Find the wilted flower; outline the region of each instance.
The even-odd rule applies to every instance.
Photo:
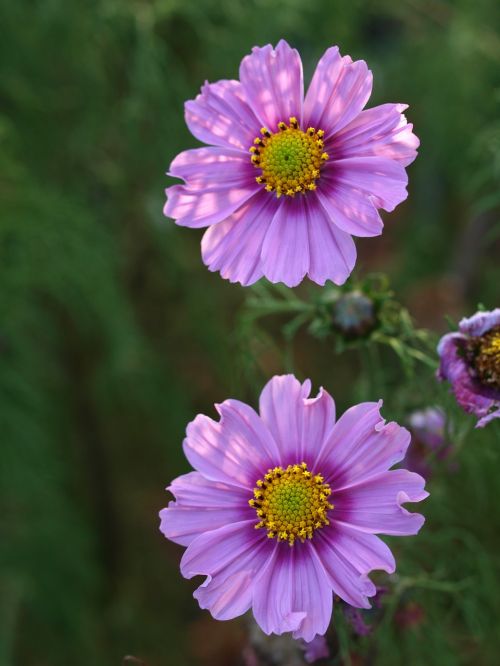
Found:
[[[304,98],[302,65],[299,53],[282,40],[274,50],[272,46],[257,47],[240,63],[240,81],[225,80],[203,85],[200,95],[185,104],[185,116],[188,127],[194,136],[210,146],[180,153],[170,165],[169,175],[183,179],[186,183],[168,188],[164,213],[179,225],[197,228],[209,227],[202,240],[202,256],[206,265],[231,281],[249,285],[264,276],[270,280],[295,287],[306,275],[322,286],[327,279],[341,285],[353,270],[357,253],[351,236],[376,236],[382,232],[383,224],[377,209],[391,211],[407,197],[405,167],[414,160],[419,142],[403,114],[406,104],[386,104],[363,111],[372,91],[372,75],[365,62],[341,56],[338,47],[329,48],[319,62]]]
[[[410,513],[400,505],[410,501],[420,501],[426,497],[423,478],[404,469],[388,470],[404,458],[410,439],[408,431],[392,422],[386,424],[380,415],[380,403],[363,403],[349,408],[335,424],[335,405],[330,395],[322,389],[316,398],[309,398],[311,384],[289,375],[271,378],[260,396],[260,415],[244,403],[231,399],[215,406],[222,419],[218,422],[200,414],[189,424],[184,445],[185,455],[196,470],[178,478],[168,487],[177,499],[159,514],[164,535],[187,548],[181,562],[181,572],[187,579],[200,574],[208,577],[194,594],[202,608],[208,609],[216,619],[232,619],[252,608],[256,621],[266,634],[292,632],[294,637],[308,641],[325,633],[331,617],[333,593],[355,607],[370,608],[368,598],[377,592],[368,575],[373,569],[396,570],[392,552],[375,534],[408,535],[417,533],[425,520],[420,514]]]
[[[441,338],[438,347],[440,358],[439,379],[449,381],[458,403],[467,412],[480,417],[476,427],[483,427],[492,420],[500,417],[500,307],[490,312],[479,312],[469,318],[462,319],[459,324],[459,332],[447,334]]]

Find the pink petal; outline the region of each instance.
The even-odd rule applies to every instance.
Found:
[[[189,129],[194,136],[205,144],[241,149],[248,155],[248,150],[260,129],[260,123],[246,102],[242,87],[238,81],[230,80],[222,80],[212,84],[205,83],[196,99],[185,103],[185,119]]]
[[[228,218],[216,225],[211,226],[205,233],[202,242],[202,253],[203,261],[211,271],[220,271],[221,276],[233,282],[239,282],[244,286],[251,284],[262,277],[261,254],[264,239],[278,206],[276,198],[263,191],[258,193]]]
[[[421,476],[403,469],[398,469],[379,474],[368,479],[357,485],[333,492],[331,500],[335,507],[333,513],[336,521],[343,522],[369,533],[379,533],[397,535],[412,535],[418,533],[425,520],[422,515],[409,512],[400,505],[407,502],[418,502],[429,495],[424,489],[425,481]]]
[[[361,574],[368,574],[374,570],[383,570],[390,574],[394,573],[396,567],[396,563],[393,554],[387,545],[378,537],[372,534],[362,532],[350,526],[339,523],[334,524],[331,540],[334,545],[335,550],[351,563]]]
[[[419,140],[412,131],[413,125],[408,124],[403,112],[408,106],[404,104],[384,104],[370,109],[364,110],[335,136],[332,145],[332,151],[339,157],[357,157],[378,156],[395,160],[407,167],[416,158]]]
[[[364,61],[352,62],[349,57],[342,58],[337,47],[332,47],[327,50],[318,63],[304,101],[304,127],[312,126],[318,129],[324,130],[327,138],[339,131],[354,119],[361,111],[370,97],[372,86],[372,75]]]
[[[248,492],[226,484],[207,480],[198,472],[192,472],[181,476],[174,480],[168,489],[175,497],[175,501],[170,501],[167,508],[163,509],[160,513],[161,522],[160,529],[165,536],[176,543],[186,546],[198,535],[223,526],[227,524],[253,518],[256,512],[248,506]]]
[[[170,166],[168,175],[183,179],[189,191],[221,187],[227,188],[232,187],[238,188],[246,184],[254,186],[255,182],[255,167],[250,163],[249,154],[244,154],[240,151],[226,148],[207,147],[184,151],[175,157]]]
[[[300,121],[302,116],[303,84],[302,63],[297,50],[291,48],[286,41],[281,40],[274,51],[270,44],[263,47],[253,47],[252,54],[243,58],[240,67],[240,80],[245,92],[247,101],[263,125],[272,131],[276,131],[278,123],[282,121],[288,123],[290,117],[294,116]]]
[[[408,431],[394,422],[386,424],[380,413],[381,401],[377,403],[362,403],[348,409],[338,420],[319,454],[315,465],[328,479],[334,490],[348,486],[385,471],[404,458],[410,441],[410,435]]]
[[[266,385],[261,393],[259,405],[261,417],[276,441],[280,450],[279,460],[282,465],[295,464],[304,461],[312,465],[316,453],[328,436],[335,422],[335,405],[333,400],[327,392],[321,389],[316,398],[309,398],[311,387],[309,379],[303,385],[292,375],[274,376]]]
[[[328,627],[332,613],[332,592],[322,564],[317,555],[311,542],[307,542],[291,548],[282,543],[276,543],[273,554],[255,581],[253,610],[256,621],[266,634],[274,633],[279,635],[292,630],[294,637],[310,641],[318,634],[324,634]]]
[[[190,578],[196,575],[208,575],[206,580],[193,594],[198,600],[201,608],[208,609],[216,619],[229,619],[239,616],[248,610],[251,604],[255,577],[265,564],[272,551],[272,547],[265,535],[254,530],[255,520],[230,524],[213,531],[201,535],[192,541],[185,552],[181,562],[181,572],[184,577]]]
[[[353,606],[363,608],[371,608],[367,597],[375,596],[376,588],[366,575],[375,568],[394,571],[394,561],[390,552],[381,541],[372,535],[364,535],[348,527],[344,528],[336,523],[330,528],[325,528],[317,532],[314,536],[316,547],[333,592]],[[372,537],[366,540],[364,536]]]
[[[187,426],[187,435],[184,441],[184,452],[191,465],[209,479],[232,485],[238,485],[251,490],[264,471],[274,465],[279,454],[277,446],[266,426],[252,408],[241,402],[231,399],[215,406],[221,417],[219,423],[203,415],[199,415]]]
[[[194,228],[206,227],[219,222],[230,216],[234,212],[258,191],[260,186],[256,183],[250,183],[245,175],[237,186],[220,185],[200,190],[196,189],[192,190],[183,185],[175,185],[166,189],[167,201],[162,212],[167,217],[173,218],[178,225]]]
[[[339,229],[349,234],[360,237],[372,237],[382,234],[383,222],[373,202],[373,198],[369,196],[361,196],[351,188],[325,176],[322,180],[321,186],[317,191],[317,196],[328,216]]]
[[[282,282],[289,287],[295,286],[301,282],[308,270],[310,265],[309,252],[309,240],[308,223],[305,212],[305,204],[303,195],[296,198],[286,197],[282,199],[264,240],[262,251],[262,270],[267,279],[274,283]]]
[[[324,177],[326,177],[333,190],[333,194],[335,198],[335,187],[338,183],[348,188],[354,201],[371,197],[377,207],[391,211],[400,203],[407,198],[407,189],[408,178],[404,168],[400,163],[386,158],[376,157],[359,157],[334,160],[324,170]]]
[[[200,608],[208,610],[216,620],[228,620],[242,615],[248,611],[252,604],[254,571],[238,571],[226,577],[222,576],[215,576],[212,580],[210,576],[192,595],[198,600]]]
[[[338,285],[343,284],[351,273],[356,261],[356,248],[351,236],[338,228],[330,218],[318,199],[312,197],[307,201],[306,210],[308,223],[310,264],[308,274],[311,280],[320,285],[324,285],[327,279]]]

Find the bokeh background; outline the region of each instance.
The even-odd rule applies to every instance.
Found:
[[[371,104],[404,101],[421,142],[420,155],[410,170],[409,199],[386,219],[383,237],[358,241],[358,272],[387,271],[397,295],[421,326],[443,333],[448,315],[455,319],[474,312],[478,303],[498,307],[500,276],[500,5],[497,0],[349,0],[80,0],[0,1],[0,426],[0,664],[7,666],[111,666],[131,655],[150,666],[238,665],[245,640],[245,621],[215,622],[190,596],[197,582],[181,580],[177,565],[182,551],[159,534],[157,513],[169,498],[163,489],[173,477],[189,469],[180,449],[185,425],[198,411],[213,414],[213,403],[230,396],[254,402],[264,379],[286,368],[279,352],[279,326],[269,325],[277,347],[256,348],[252,382],[244,368],[238,325],[247,291],[205,270],[199,255],[200,231],[181,229],[162,216],[167,165],[178,151],[197,145],[183,122],[183,102],[196,95],[203,81],[237,77],[239,61],[253,46],[285,38],[301,51],[307,81],[324,49],[338,43],[343,53],[367,60],[375,75]],[[403,573],[411,580],[405,597],[419,610],[417,622],[388,621],[360,647],[371,661],[361,663],[354,647],[329,663],[432,664],[498,664],[500,476],[499,431],[493,428],[468,435],[456,471],[443,470],[430,481],[431,497],[423,508],[428,523],[420,536],[395,545]],[[367,389],[355,355],[335,356],[327,340],[319,343],[303,333],[293,342],[296,373],[330,389],[342,410]],[[384,392],[386,416],[403,418],[408,406],[423,406],[437,391],[430,369],[410,381],[388,353],[384,386],[370,386],[374,399]]]

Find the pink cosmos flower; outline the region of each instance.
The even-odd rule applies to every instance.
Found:
[[[256,621],[266,634],[292,632],[294,637],[309,641],[325,632],[331,619],[333,594],[355,607],[370,608],[368,597],[376,595],[376,588],[367,575],[376,568],[392,573],[396,565],[391,551],[375,534],[405,535],[416,534],[424,522],[423,516],[405,510],[401,504],[425,499],[424,478],[405,469],[388,470],[404,458],[410,439],[408,431],[393,422],[386,424],[380,415],[380,403],[363,403],[350,408],[335,422],[335,402],[322,388],[316,398],[309,398],[311,385],[309,379],[302,384],[292,375],[271,378],[260,396],[260,415],[243,402],[231,399],[216,406],[221,418],[218,422],[200,414],[188,426],[183,450],[196,471],[178,477],[168,488],[177,498],[160,512],[162,531],[167,538],[187,547],[181,562],[181,572],[186,579],[200,574],[207,577],[194,594],[202,609],[208,609],[216,619],[232,619],[252,608]]]
[[[304,98],[302,65],[299,53],[282,40],[274,50],[271,45],[256,48],[240,63],[240,80],[223,80],[213,84],[205,83],[199,96],[185,104],[185,120],[193,135],[209,146],[180,153],[170,165],[169,175],[185,180],[185,184],[168,187],[164,213],[179,225],[196,228],[209,227],[202,239],[202,258],[207,267],[233,282],[249,285],[264,276],[273,283],[282,282],[291,287],[301,282],[305,275],[320,285],[330,280],[337,284],[344,283],[356,263],[356,250],[352,236],[371,237],[382,233],[383,224],[377,209],[391,211],[407,197],[405,167],[414,160],[419,142],[403,114],[408,105],[388,103],[363,111],[372,91],[372,75],[365,62],[341,56],[338,47],[329,48],[319,62]]]

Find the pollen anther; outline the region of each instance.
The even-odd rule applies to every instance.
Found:
[[[258,522],[255,526],[257,530],[266,527],[268,538],[276,538],[280,541],[287,541],[291,547],[297,541],[303,542],[307,539],[312,539],[315,531],[329,524],[327,513],[334,507],[327,499],[331,493],[330,487],[324,480],[322,474],[313,474],[308,468],[306,462],[290,465],[285,469],[280,467],[270,468],[264,476],[265,482],[259,479],[254,490],[254,495],[258,500],[252,499],[248,502],[256,511]]]
[[[278,130],[275,134],[263,126],[260,131],[261,136],[255,138],[254,143],[250,149],[252,165],[261,170],[261,180],[257,182],[266,184],[265,189],[269,192],[274,192],[278,198],[282,195],[293,197],[297,194],[303,194],[316,189],[316,182],[320,176],[320,169],[329,156],[324,150],[324,143],[322,139],[324,131],[309,127],[304,131],[300,129],[298,121],[295,117],[290,117],[288,126],[283,120],[277,124]]]

